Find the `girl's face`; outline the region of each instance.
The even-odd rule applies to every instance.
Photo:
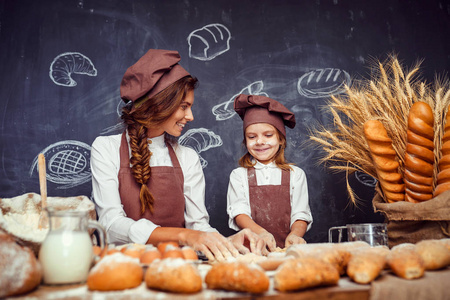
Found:
[[[280,147],[280,141],[277,129],[272,125],[265,123],[257,123],[248,126],[245,130],[245,134],[246,146],[249,153],[256,159],[260,162],[264,164],[268,164],[274,160],[275,156],[278,151]]]
[[[194,102],[194,90],[188,92],[177,110],[160,126],[156,130],[151,130],[152,134],[149,138],[154,137],[161,135],[165,132],[173,136],[178,137],[180,136],[187,122],[193,121],[194,119],[192,111],[192,107]]]

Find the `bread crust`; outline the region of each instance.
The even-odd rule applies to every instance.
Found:
[[[202,291],[202,278],[196,267],[182,258],[168,258],[166,259],[158,260],[149,265],[144,278],[146,284],[148,288],[160,290],[175,293],[196,293]]]
[[[314,287],[328,285],[336,285],[340,278],[338,270],[331,264],[327,263],[320,259],[310,256],[288,260],[279,267],[275,273],[274,278],[274,288],[279,291],[284,292],[299,290]]]
[[[388,202],[404,201],[404,192],[405,188],[402,177],[398,170],[399,164],[396,158],[396,153],[392,146],[392,141],[388,135],[386,130],[381,122],[377,120],[370,120],[365,122],[364,127],[364,133],[374,165],[379,183],[384,195],[385,200]]]
[[[103,257],[90,271],[86,283],[89,290],[108,291],[122,290],[137,287],[142,283],[143,277],[143,271],[138,258],[131,257],[119,252]]]
[[[214,264],[205,277],[205,282],[209,289],[220,289],[232,291],[245,292],[257,294],[266,292],[269,288],[269,279],[262,268],[255,264],[248,264],[241,262],[219,262]]]
[[[433,178],[434,164],[434,115],[431,108],[427,103],[419,101],[413,104],[410,110],[408,118],[407,140],[405,156],[405,170],[410,174],[414,174],[421,177],[427,178],[426,182],[432,182]],[[416,181],[411,181],[405,175],[405,181],[406,191],[405,200],[409,202],[416,203],[428,200],[432,198],[433,189],[431,185],[427,185]],[[414,139],[408,138],[414,134]]]
[[[0,231],[0,297],[5,297],[14,296],[26,293],[36,288],[40,283],[42,279],[42,267],[31,249],[18,245],[12,236],[1,230]]]

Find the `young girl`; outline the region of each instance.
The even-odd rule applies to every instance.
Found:
[[[151,49],[125,72],[120,88],[121,98],[127,103],[121,114],[126,129],[122,134],[97,137],[92,145],[91,162],[93,194],[99,221],[107,230],[109,242],[117,244],[132,243],[147,244],[174,241],[201,251],[210,259],[221,259],[225,257],[238,255],[238,250],[242,252],[248,251],[242,244],[247,239],[254,245],[259,245],[257,236],[248,230],[239,233],[227,239],[209,225],[209,217],[204,203],[205,187],[204,175],[197,153],[192,149],[179,145],[174,138],[180,136],[186,124],[194,119],[192,109],[197,80],[178,64],[180,57],[177,51],[159,50]],[[258,254],[258,248],[250,249]]]
[[[273,251],[278,247],[283,248],[293,244],[306,243],[303,237],[306,231],[311,227],[312,217],[308,201],[308,194],[306,178],[303,170],[286,162],[284,155],[284,150],[286,146],[286,134],[285,125],[291,128],[295,127],[295,117],[293,113],[277,101],[267,97],[256,95],[247,95],[241,94],[234,100],[234,108],[243,121],[244,137],[244,143],[248,152],[239,160],[240,167],[232,171],[228,188],[227,207],[230,228],[237,230],[244,228],[249,228],[265,240],[269,251]]]

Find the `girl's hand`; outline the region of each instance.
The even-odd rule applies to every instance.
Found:
[[[267,247],[271,252],[276,250],[276,241],[273,235],[267,231],[265,230],[258,234],[260,238],[264,240],[266,244]]]
[[[258,255],[266,255],[269,253],[266,249],[266,244],[264,240],[259,237],[260,236],[255,233],[248,228],[244,228],[237,233],[229,237],[228,238],[241,254],[246,254],[250,252],[254,253]],[[244,245],[247,239],[250,246],[250,250]]]
[[[200,251],[210,260],[215,260],[222,261],[228,258],[238,256],[239,252],[229,239],[216,232],[207,232],[192,230],[190,230],[186,233],[186,237],[183,239],[187,245],[191,247],[195,250]]]
[[[294,234],[291,232],[287,237],[285,241],[285,247],[288,247],[295,244],[305,244],[307,243],[303,238],[299,236]]]

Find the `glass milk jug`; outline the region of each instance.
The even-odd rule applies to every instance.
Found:
[[[47,208],[49,223],[49,231],[41,246],[39,253],[39,260],[43,269],[43,280],[45,284],[61,284],[80,283],[86,281],[91,266],[93,261],[93,244],[88,229],[93,229],[98,231],[100,242],[100,247],[104,250],[106,233],[103,227],[98,223],[89,219],[88,211],[64,210],[57,211],[51,208]]]

